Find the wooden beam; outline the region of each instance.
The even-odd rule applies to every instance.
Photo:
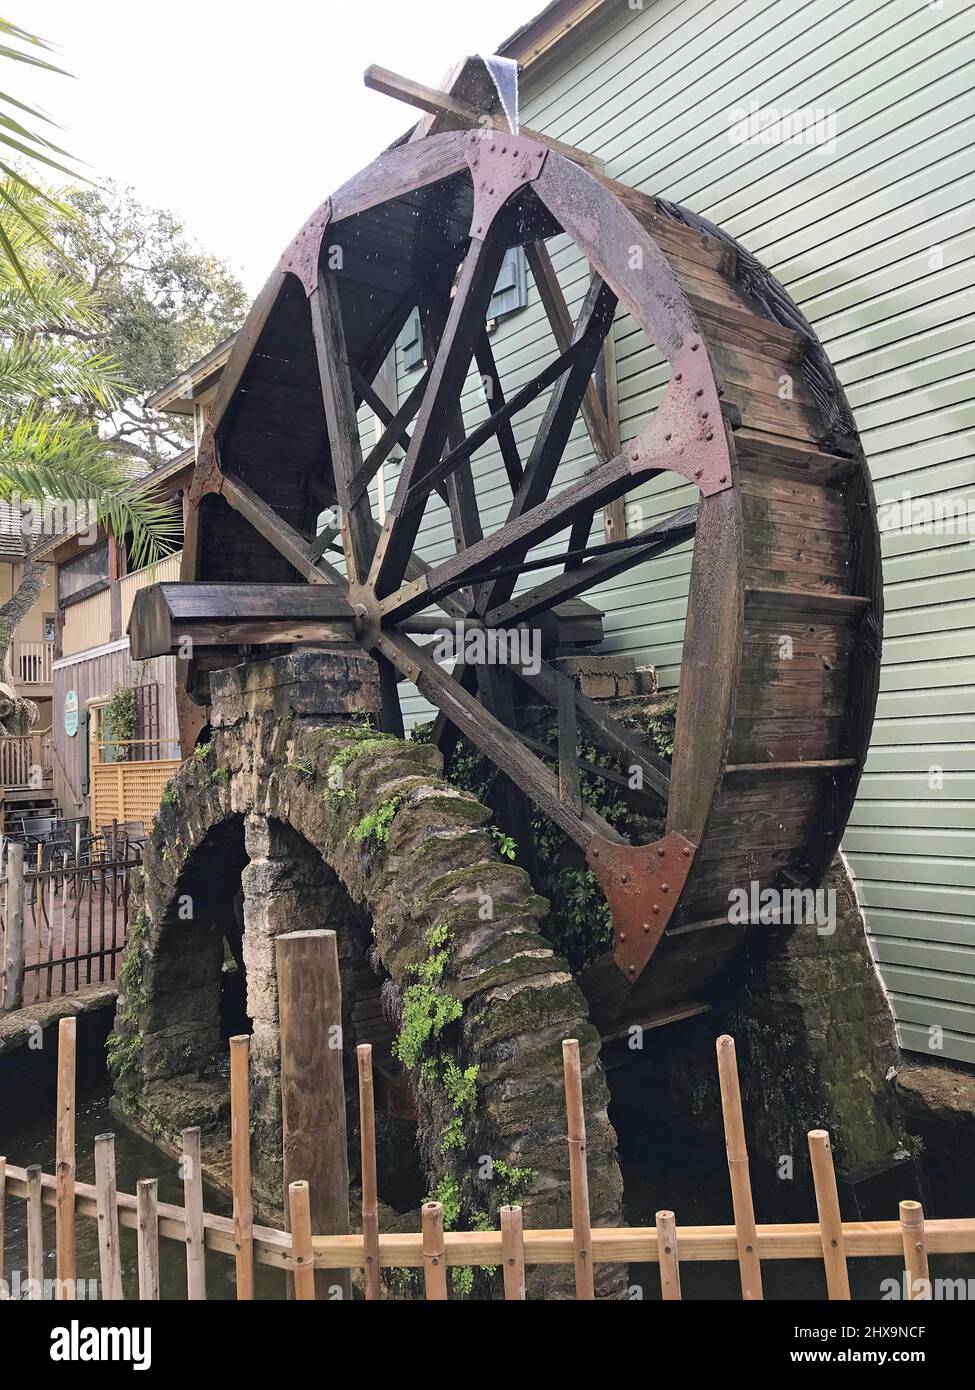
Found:
[[[275,944],[280,1016],[282,1117],[285,1191],[294,1181],[308,1181],[312,1230],[319,1235],[343,1235],[350,1231],[349,1187],[345,1098],[341,1038],[342,1009],[341,988],[335,931],[307,930],[278,935]],[[334,1296],[336,1287],[344,1300],[352,1297],[349,1275],[339,1269],[316,1276],[316,1296],[322,1301]]]
[[[307,641],[351,641],[353,613],[342,588],[324,584],[283,584],[165,583],[147,587],[136,595],[130,622],[130,640],[133,657],[138,661],[164,655],[186,655],[185,645],[188,638],[195,648],[206,646],[231,646],[246,643],[261,645]]]
[[[486,121],[492,129],[509,130],[504,115],[483,112],[445,92],[396,73],[373,63],[365,70],[363,81],[368,88],[409,104],[429,114],[450,116],[469,127],[483,127]],[[524,126],[518,132],[525,137],[546,145],[557,153],[590,170],[600,172],[604,162],[596,156]]]

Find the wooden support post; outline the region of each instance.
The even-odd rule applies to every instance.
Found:
[[[372,1047],[368,1043],[357,1046],[359,1093],[361,1173],[362,1205],[361,1216],[364,1246],[364,1274],[365,1296],[367,1300],[379,1300],[381,1295],[380,1263],[378,1229],[378,1197],[374,1087],[372,1065]]]
[[[808,1139],[829,1300],[834,1301],[847,1301],[851,1299],[843,1229],[829,1134],[824,1130],[809,1131]]]
[[[743,1300],[760,1300],[764,1297],[750,1179],[734,1039],[727,1035],[721,1035],[716,1044],[723,1117],[737,1241]]]
[[[564,1085],[566,1097],[575,1279],[577,1299],[590,1300],[595,1298],[591,1246],[591,1232],[586,1151],[586,1131],[579,1047],[577,1039],[563,1040]]]
[[[919,1202],[911,1200],[900,1201],[899,1212],[905,1264],[908,1280],[908,1298],[913,1301],[931,1300],[932,1291],[928,1267],[923,1209]]]
[[[25,954],[24,925],[24,846],[11,840],[7,846],[7,877],[3,1006],[7,1011],[21,1008],[23,1001]]]
[[[96,1135],[94,1142],[97,1230],[101,1287],[101,1300],[106,1301],[120,1301],[123,1297],[120,1259],[115,1150],[115,1136],[111,1133]]]
[[[526,1294],[523,1225],[522,1210],[520,1206],[505,1206],[500,1209],[504,1295],[506,1301],[525,1300]]]
[[[201,1155],[201,1133],[198,1126],[182,1130],[182,1158],[181,1163],[186,1221],[187,1300],[202,1301],[207,1298],[206,1285],[204,1216]]]
[[[44,1246],[42,1192],[42,1168],[38,1165],[32,1165],[25,1170],[27,1189],[27,1217],[28,1299],[39,1301],[43,1300],[44,1258]]]
[[[158,1301],[160,1296],[159,1283],[158,1185],[157,1179],[140,1179],[137,1184],[137,1243],[139,1298],[143,1301]]]
[[[341,1038],[341,989],[335,933],[330,931],[300,931],[276,937],[276,963],[280,1013],[282,1114],[285,1185],[300,1179],[309,1182],[312,1226],[314,1235],[342,1235],[350,1232],[346,1119]],[[352,1297],[349,1270],[316,1270],[317,1298]]]
[[[233,1211],[237,1300],[251,1300],[254,1296],[253,1214],[251,1186],[249,1100],[249,1038],[246,1034],[230,1038],[231,1125]]]
[[[424,1203],[421,1210],[422,1244],[425,1296],[428,1301],[444,1301],[448,1298],[447,1289],[446,1262],[442,1205],[434,1201]]]
[[[661,1290],[662,1301],[681,1301],[681,1289],[675,1216],[673,1211],[661,1210],[656,1213],[655,1220],[657,1235],[659,1271]]]
[[[315,1300],[315,1280],[310,1209],[309,1186],[304,1180],[290,1183],[288,1190],[288,1203],[294,1286],[295,1300]]]
[[[75,1017],[66,1017],[59,1021],[56,1115],[56,1290],[58,1299],[74,1299],[76,1278],[75,1198],[76,1037],[77,1021]]]
[[[6,1158],[0,1155],[0,1283],[4,1276],[5,1223],[6,1177]]]

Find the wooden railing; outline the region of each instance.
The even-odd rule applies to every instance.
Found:
[[[50,685],[52,677],[53,643],[45,641],[17,642],[14,649],[14,676],[17,683],[25,685]]]
[[[31,734],[20,736],[0,736],[0,786],[5,788],[24,787],[30,785],[30,770],[35,761],[33,753],[33,739]]]

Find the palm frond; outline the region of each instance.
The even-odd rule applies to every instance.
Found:
[[[18,418],[0,419],[0,501],[16,497],[40,507],[52,503],[94,507],[99,519],[109,525],[117,537],[131,532],[131,552],[134,565],[149,564],[170,552],[180,543],[182,524],[179,506],[162,496],[150,477],[132,481],[107,452],[96,433],[84,422],[69,416],[54,418],[28,412]]]
[[[77,179],[77,171],[52,156],[56,155],[70,160],[71,156],[35,128],[9,114],[9,108],[14,108],[34,122],[52,123],[45,113],[18,99],[0,93],[0,145],[34,163]],[[30,280],[17,248],[16,239],[10,224],[23,217],[25,212],[22,201],[9,193],[4,198],[4,215],[0,220],[0,259],[7,260],[29,295],[31,291]],[[0,59],[22,64],[67,76],[64,70],[35,53],[0,43]],[[52,51],[50,44],[7,20],[0,20],[0,33],[30,48]],[[27,179],[20,175],[20,184],[34,196],[42,197],[41,191]]]
[[[9,407],[15,402],[49,398],[62,399],[74,396],[82,396],[108,409],[118,404],[125,387],[119,363],[107,353],[88,353],[83,345],[73,340],[37,338],[16,338],[0,343],[0,401]]]

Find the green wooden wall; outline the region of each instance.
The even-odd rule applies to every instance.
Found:
[[[595,29],[563,45],[523,83],[523,122],[602,156],[609,175],[679,202],[717,222],[751,249],[782,281],[818,330],[848,394],[859,424],[881,508],[903,496],[959,499],[974,510],[975,181],[975,6],[948,0],[643,0],[618,0]],[[965,530],[892,528],[883,535],[886,617],[882,686],[870,758],[845,845],[905,1048],[972,1063],[975,1056],[975,554]],[[631,573],[592,596],[607,614],[608,646],[656,666],[664,685],[677,681],[690,553],[685,549]],[[732,114],[756,101],[763,108],[816,108],[835,113],[836,137],[832,148],[733,142]],[[617,324],[618,389],[624,438],[633,434],[662,391],[666,376],[652,347]],[[499,324],[492,343],[501,369],[518,385],[551,348],[543,313],[530,280],[528,307]],[[660,480],[631,499],[631,526],[650,521],[694,497],[680,482]],[[488,500],[483,519],[487,531],[502,522],[509,494],[498,461],[482,450],[475,463]],[[588,271],[565,243],[552,248],[572,308],[581,301]],[[450,548],[447,513],[439,504],[431,508],[419,543],[427,556]],[[567,451],[566,481],[592,462],[581,425]],[[517,420],[519,444],[528,444],[545,400]],[[469,425],[487,410],[472,379],[464,403]]]

